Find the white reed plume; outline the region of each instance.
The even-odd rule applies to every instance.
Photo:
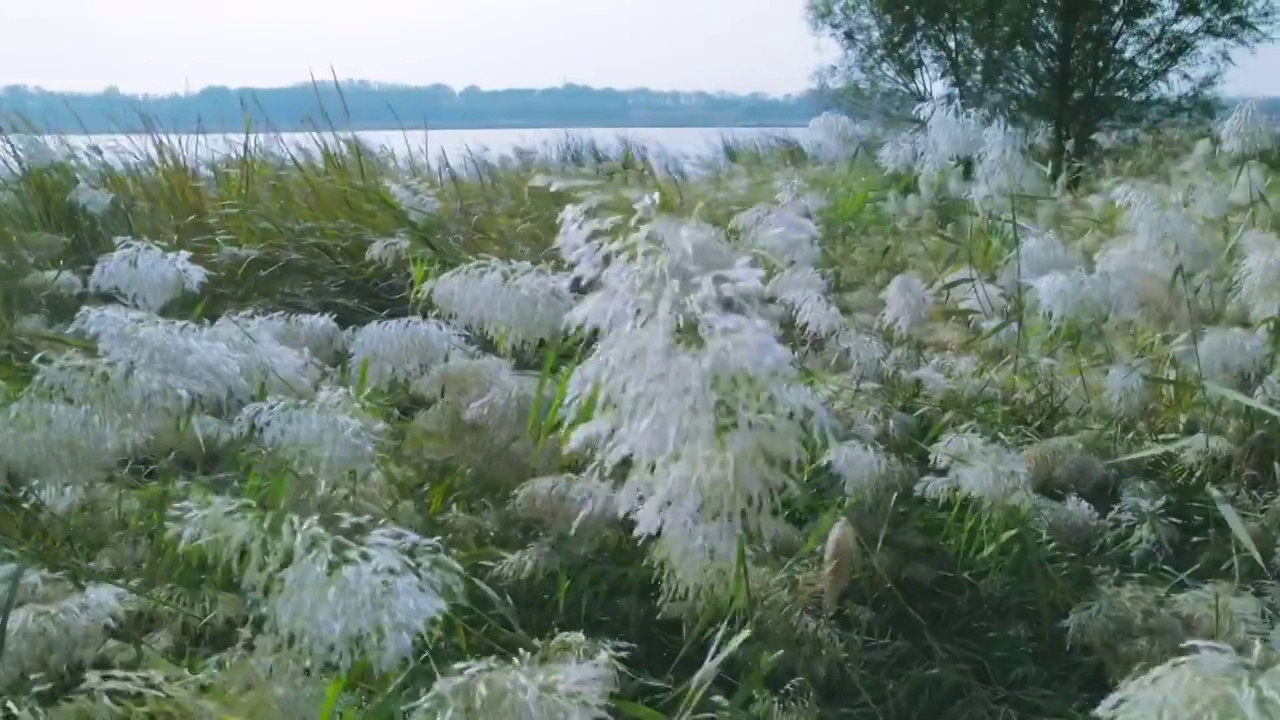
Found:
[[[451,357],[473,355],[475,350],[460,331],[440,321],[415,317],[375,321],[355,330],[350,336],[350,370],[353,378],[363,376],[369,388],[384,389],[398,383],[411,382],[424,376],[430,369],[443,363]]]
[[[617,646],[589,640],[579,633],[564,633],[540,645],[536,652],[521,651],[510,659],[489,658],[457,664],[450,673],[439,678],[428,694],[407,708],[411,720],[487,720],[493,718],[554,718],[566,720],[607,720],[610,716],[610,697],[619,688],[623,655]]]
[[[427,288],[432,301],[448,320],[460,326],[476,331],[516,349],[528,348],[542,341],[556,339],[562,335],[567,312],[572,308],[574,300],[569,290],[570,277],[526,262],[513,262],[488,259],[472,262],[447,272],[430,282]]]
[[[595,252],[576,247],[579,257],[610,259],[597,275],[598,286],[568,314],[571,325],[602,333],[592,354],[575,369],[567,387],[566,418],[589,403],[596,408],[593,417],[570,433],[570,449],[591,451],[593,476],[606,478],[626,460],[631,466],[620,492],[620,510],[635,519],[637,535],[659,537],[653,551],[665,564],[668,594],[683,598],[716,588],[731,570],[740,532],[769,534],[774,496],[789,484],[788,466],[801,460],[805,438],[826,414],[820,402],[800,381],[791,351],[778,341],[777,310],[760,271],[711,226],[659,217],[617,237],[594,237]]]
[[[208,279],[208,271],[191,261],[191,253],[185,251],[167,252],[148,241],[122,237],[114,239],[116,249],[98,259],[89,280],[89,289],[94,292],[108,293],[141,310],[157,312],[184,293],[198,291]]]
[[[437,541],[396,526],[356,517],[340,517],[338,527],[327,529],[317,518],[288,515],[277,518],[258,514],[244,501],[215,496],[203,500],[185,501],[173,507],[168,532],[184,547],[198,547],[237,572],[255,611],[264,615],[263,634],[258,637],[259,659],[280,669],[332,667],[344,672],[363,659],[380,672],[392,672],[416,656],[415,646],[433,622],[447,611],[449,599],[460,591],[462,572]]]

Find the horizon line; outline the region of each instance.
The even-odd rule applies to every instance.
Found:
[[[816,86],[784,93],[769,92],[761,90],[744,92],[719,89],[674,89],[645,86],[622,87],[609,85],[599,86],[567,81],[559,85],[488,87],[472,84],[460,87],[444,82],[422,84],[382,81],[365,78],[352,78],[320,80],[314,78],[283,85],[266,86],[209,84],[194,90],[147,91],[125,90],[113,85],[94,90],[55,89],[39,85],[16,83],[0,84],[0,94],[12,88],[64,96],[99,96],[115,93],[121,96],[136,98],[194,97],[205,91],[215,89],[237,92],[264,92],[302,88],[346,87],[352,85],[370,85],[375,90],[423,90],[443,86],[457,93],[472,89],[487,93],[514,91],[549,91],[575,87],[591,91],[638,92],[651,92],[663,94],[701,94],[724,97],[743,98],[761,96],[775,100],[802,99],[805,95],[820,92],[823,88]],[[1218,98],[1237,101],[1278,99],[1280,94],[1235,93],[1219,92]]]
[[[211,89],[222,89],[236,91],[268,91],[293,89],[305,87],[345,87],[351,85],[370,85],[377,89],[427,89],[437,87],[446,87],[457,93],[473,88],[482,92],[527,91],[546,91],[574,87],[597,91],[634,92],[644,91],[667,94],[704,94],[716,96],[744,97],[761,96],[778,99],[793,98],[819,91],[817,86],[784,93],[769,92],[764,90],[743,92],[719,89],[671,89],[648,86],[621,87],[617,86],[599,86],[567,81],[559,85],[528,86],[485,87],[475,84],[469,84],[461,87],[444,82],[434,82],[422,84],[382,81],[364,78],[346,78],[339,80],[328,79],[323,81],[314,78],[283,85],[273,85],[265,86],[209,84],[193,90],[187,89],[164,91],[125,90],[114,85],[94,90],[57,89],[35,84],[11,83],[0,86],[0,91],[16,88],[62,95],[103,95],[115,92],[121,95],[140,97],[194,96]]]

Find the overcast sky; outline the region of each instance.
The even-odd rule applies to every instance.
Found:
[[[485,88],[554,86],[567,82],[601,86],[781,93],[804,89],[829,48],[823,49],[804,23],[804,0],[208,0],[0,0],[0,85],[27,84],[58,90],[99,90],[113,84],[128,92],[168,92],[211,85],[272,87],[305,81],[311,72],[327,78],[332,66],[340,77],[412,84],[446,83],[459,88],[473,83]],[[1271,46],[1251,57],[1240,57],[1226,91],[1246,95],[1280,94],[1280,46]]]

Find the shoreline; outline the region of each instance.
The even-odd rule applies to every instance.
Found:
[[[282,127],[267,123],[249,128],[227,124],[216,126],[201,126],[197,124],[177,128],[135,127],[109,128],[72,128],[44,129],[35,133],[23,132],[16,128],[0,128],[0,135],[36,135],[44,137],[153,136],[177,135],[198,136],[289,135],[332,135],[336,133],[371,132],[431,133],[435,132],[498,131],[562,131],[572,135],[576,131],[635,131],[639,129],[721,129],[725,131],[745,129],[802,129],[809,126],[809,120],[781,120],[780,122],[738,123],[733,124],[660,122],[638,123],[576,123],[564,124],[542,123],[448,123],[417,127],[394,126],[388,123],[352,123],[331,127],[318,127],[313,124],[294,124]]]
[[[249,127],[225,125],[208,126],[195,125],[178,128],[139,127],[107,129],[66,129],[44,130],[36,134],[47,137],[154,136],[176,135],[193,136],[223,136],[302,134],[343,134],[367,132],[420,133],[471,131],[561,131],[572,136],[576,131],[641,130],[655,129],[660,130],[686,129],[697,130],[793,130],[807,128],[808,121],[789,120],[784,122],[739,123],[733,124],[669,123],[540,124],[536,123],[441,124],[418,127],[395,126],[383,123],[353,123],[342,126],[322,127],[301,124],[284,126],[270,125]],[[29,134],[6,129],[2,134]]]

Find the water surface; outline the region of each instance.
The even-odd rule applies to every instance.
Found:
[[[404,159],[435,160],[442,153],[455,159],[469,151],[479,153],[506,154],[518,148],[547,148],[555,146],[570,138],[593,141],[606,147],[616,147],[624,140],[668,156],[685,157],[707,156],[717,151],[724,139],[746,141],[785,137],[803,140],[807,134],[806,128],[788,127],[764,128],[593,128],[571,129],[498,129],[414,131],[359,131],[352,133],[339,133],[338,137],[354,136],[373,147],[387,150]],[[267,149],[316,147],[318,137],[333,142],[334,134],[294,133],[256,135],[232,134],[174,135],[166,137],[167,142],[183,148],[186,154],[206,159],[238,151],[247,143]],[[144,135],[81,135],[46,139],[56,144],[65,144],[80,150],[96,147],[109,157],[128,158],[150,155],[154,139]]]

